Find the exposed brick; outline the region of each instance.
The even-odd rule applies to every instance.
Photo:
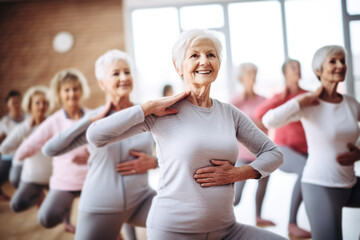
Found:
[[[94,73],[94,63],[98,56],[110,49],[116,48],[124,50],[125,46],[123,16],[122,0],[71,0],[29,1],[16,1],[0,2],[0,117],[6,113],[4,98],[10,89],[16,89],[24,93],[31,86],[40,84],[48,86],[51,79],[55,73],[63,69],[73,67],[82,71],[88,80],[91,90],[91,98],[83,103],[90,108],[94,108],[104,103],[104,93],[98,88]],[[74,35],[74,47],[67,53],[56,53],[52,46],[54,36],[61,31],[68,31]]]

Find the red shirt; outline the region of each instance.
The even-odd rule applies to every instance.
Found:
[[[298,122],[293,122],[286,125],[275,130],[274,142],[280,146],[287,146],[298,152],[303,153],[307,153],[307,144],[304,130],[302,125],[300,121],[296,121]],[[306,93],[306,90],[302,90],[296,94],[289,94],[283,99],[283,93],[276,94],[271,98],[267,100],[257,107],[254,113],[254,117],[260,121],[265,113],[269,110],[277,107],[283,104],[289,100],[301,94]]]

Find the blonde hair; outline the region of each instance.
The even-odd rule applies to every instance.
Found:
[[[36,95],[38,94],[42,94],[45,95],[46,98],[48,103],[48,107],[47,114],[52,111],[53,105],[53,104],[50,97],[50,93],[49,88],[41,85],[36,85],[38,86],[34,86],[28,89],[24,95],[22,102],[22,108],[25,112],[30,113],[31,113],[32,98]]]
[[[90,95],[90,89],[88,85],[87,81],[85,77],[79,70],[75,69],[66,69],[59,72],[57,72],[50,82],[50,88],[52,100],[55,103],[53,104],[57,104],[61,103],[59,93],[61,85],[62,84],[69,81],[76,82],[78,82],[82,91],[82,95],[81,99],[87,99]]]

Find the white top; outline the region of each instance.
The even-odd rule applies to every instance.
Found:
[[[3,116],[0,121],[0,136],[4,134],[7,136],[8,136],[13,129],[24,121],[27,117],[24,113],[23,117],[18,121],[16,121],[12,118],[11,118],[10,114],[6,114],[8,115]],[[12,150],[10,151],[4,152],[0,151],[1,153],[1,158],[4,160],[11,160],[15,152],[16,148],[12,148]],[[3,144],[2,142],[1,146]]]
[[[21,176],[21,180],[25,182],[41,184],[48,184],[51,173],[51,158],[43,155],[41,151],[39,151],[34,155],[24,159],[23,166]],[[20,145],[24,139],[25,139],[33,132],[38,128],[36,127],[31,128],[29,118],[17,126],[7,137],[2,144],[0,148],[0,152],[7,154],[12,152],[16,150]],[[14,156],[13,163],[19,162]]]
[[[342,166],[336,160],[337,154],[348,152],[347,143],[355,144],[360,134],[358,123],[360,120],[360,104],[351,96],[344,95],[341,103],[336,104],[327,102],[320,100],[320,104],[316,106],[301,108],[297,100],[293,99],[279,107],[271,110],[266,113],[262,120],[266,127],[275,128],[279,127],[293,121],[301,120],[304,128],[308,145],[308,150],[309,156],[303,172],[302,182],[314,184],[329,187],[351,188],[356,182],[356,178],[354,170],[354,165],[348,166]]]
[[[90,125],[87,131],[87,138],[90,144],[98,147],[108,145],[145,131],[151,131],[155,139],[160,170],[158,194],[154,197],[147,221],[147,226],[166,231],[201,233],[225,229],[236,222],[233,209],[234,188],[232,184],[203,188],[194,180],[193,176],[196,170],[203,167],[211,166],[210,159],[227,160],[235,164],[239,152],[238,141],[242,142],[257,158],[250,165],[261,173],[263,178],[280,166],[282,162],[282,155],[277,147],[262,131],[257,128],[249,118],[234,106],[212,99],[213,105],[209,108],[198,107],[184,99],[173,106],[179,110],[179,114],[160,117],[152,115],[145,117],[141,106],[135,106],[113,114]]]

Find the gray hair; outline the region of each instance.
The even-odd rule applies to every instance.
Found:
[[[245,62],[247,63],[243,63],[238,66],[236,75],[239,79],[240,78],[243,76],[245,68],[246,69],[252,69],[256,71],[257,73],[258,69],[257,66],[254,64],[250,62]]]
[[[34,86],[28,89],[24,95],[22,102],[22,108],[25,112],[30,113],[31,113],[31,108],[33,97],[38,94],[44,94],[48,102],[48,108],[47,113],[48,113],[52,110],[53,106],[52,100],[51,102],[50,99],[50,93],[49,88],[46,87],[41,85],[36,85],[38,86]]]
[[[329,46],[324,46],[317,50],[314,55],[312,61],[312,67],[313,71],[319,80],[320,80],[319,76],[317,75],[316,71],[318,71],[322,72],[323,69],[322,66],[324,62],[329,55],[336,54],[343,54],[346,59],[346,51],[342,46],[336,45],[327,45]]]
[[[191,29],[193,30],[184,31],[180,34],[179,38],[174,45],[172,49],[172,59],[174,63],[177,70],[181,70],[182,63],[183,63],[186,51],[187,46],[192,42],[198,39],[207,39],[212,41],[215,47],[220,63],[221,65],[222,55],[222,45],[218,35],[215,31],[204,29]]]
[[[282,65],[282,69],[281,67],[283,75],[285,75],[286,68],[289,64],[293,63],[297,63],[299,66],[301,70],[301,65],[299,61],[294,59],[287,59]]]
[[[102,55],[96,60],[95,65],[95,75],[97,79],[98,80],[102,80],[106,77],[105,76],[106,65],[115,61],[122,60],[126,62],[129,66],[131,73],[133,68],[131,57],[126,53],[117,49],[113,49],[108,51]]]
[[[52,99],[55,104],[59,104],[60,102],[60,98],[59,93],[61,85],[62,84],[68,81],[78,82],[82,91],[82,99],[87,99],[90,95],[90,89],[88,85],[87,81],[84,75],[79,70],[75,69],[67,69],[56,73],[54,77],[52,79],[50,83],[50,87],[51,95]]]

